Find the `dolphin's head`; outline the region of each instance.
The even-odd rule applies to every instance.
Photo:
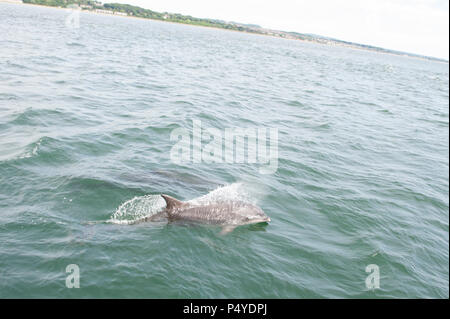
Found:
[[[271,221],[270,217],[269,217],[265,214],[263,210],[258,207],[254,206],[253,206],[246,208],[245,218],[244,223],[249,224],[261,223],[265,222],[267,223]]]

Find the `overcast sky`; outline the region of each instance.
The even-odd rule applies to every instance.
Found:
[[[258,24],[264,27],[288,31],[296,31],[302,33],[312,33],[344,40],[386,48],[448,59],[449,55],[449,0],[293,0],[188,0],[103,0],[103,2],[116,2],[132,4],[157,11],[186,14],[201,18],[212,18],[238,22]]]

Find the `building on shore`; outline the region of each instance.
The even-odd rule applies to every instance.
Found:
[[[114,14],[114,12],[110,10],[98,9],[93,10],[97,13],[106,14],[112,14],[110,15]]]
[[[110,10],[99,9],[95,9],[94,12],[102,14],[115,15],[124,16],[128,16],[128,14],[123,12],[114,11]]]

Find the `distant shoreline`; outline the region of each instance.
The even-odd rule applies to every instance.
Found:
[[[290,40],[294,40],[330,46],[338,46],[353,49],[393,55],[413,58],[449,64],[449,60],[417,54],[393,50],[340,40],[320,36],[275,30],[267,29],[257,26],[252,26],[235,23],[227,23],[222,21],[207,19],[200,19],[176,14],[175,16],[184,18],[189,22],[177,21],[164,17],[164,19],[147,17],[136,16],[122,11],[107,10],[108,6],[101,9],[90,8],[90,9],[79,7],[79,11],[98,15],[140,19],[145,20],[151,20],[172,23],[188,25],[239,32],[250,34],[273,37]],[[27,3],[20,0],[0,0],[0,3],[19,4],[67,10],[75,10],[67,7],[47,5],[40,3]],[[137,8],[161,15],[160,13],[138,7],[132,6],[130,7]],[[193,22],[188,18],[196,19],[200,22],[196,23]],[[204,25],[205,21],[212,25]],[[175,14],[164,13],[166,16]],[[90,3],[95,1],[84,0]],[[113,5],[108,3],[101,5]],[[82,0],[77,2],[81,4]],[[212,24],[217,21],[216,25]]]

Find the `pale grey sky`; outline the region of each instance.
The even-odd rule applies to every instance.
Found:
[[[360,43],[447,59],[449,58],[449,0],[293,0],[228,0],[224,1],[208,0],[124,0],[106,1],[102,2],[116,2],[132,4],[157,11],[186,14],[201,18],[213,18],[237,22],[258,24],[264,27],[288,31],[295,31],[303,33],[312,33]]]

